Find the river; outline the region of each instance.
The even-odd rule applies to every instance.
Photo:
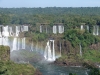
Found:
[[[71,67],[61,66],[54,64],[46,63],[40,62],[36,62],[38,63],[31,63],[34,67],[40,70],[40,73],[41,71],[43,75],[69,75],[69,73],[72,73],[78,75],[89,75],[87,73],[87,69],[86,69],[82,67]]]

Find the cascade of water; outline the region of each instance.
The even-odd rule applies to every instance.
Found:
[[[25,38],[26,37],[22,38],[22,49],[25,49]]]
[[[42,24],[40,27],[40,33],[42,33]]]
[[[55,61],[56,58],[55,55],[54,42],[54,40],[49,40],[47,43],[46,48],[45,46],[44,58],[48,61]],[[52,50],[51,47],[51,42],[53,43],[52,46]]]
[[[14,38],[13,42],[13,46],[12,51],[17,50],[17,38]]]
[[[94,29],[96,29],[94,25],[93,27],[93,35],[97,35],[95,33],[96,30]]]
[[[5,46],[9,46],[8,37],[2,37],[3,41],[3,45]]]
[[[57,34],[57,26],[54,25],[53,28],[53,33],[56,34]]]
[[[2,36],[0,31],[0,33],[0,39]]]
[[[13,27],[9,26],[11,27],[7,26],[0,26],[0,45],[9,46],[11,49],[11,51],[16,50],[25,49],[25,38],[22,39],[22,44],[20,44],[20,38],[12,37],[12,38],[10,38],[10,36],[15,36],[13,35],[18,36],[20,31],[20,26],[15,26]],[[24,26],[24,30],[22,25],[21,30],[23,31],[27,31],[28,30],[28,26]],[[13,42],[12,39],[13,38]],[[21,47],[21,45],[22,45],[22,46]]]
[[[87,29],[89,32],[89,26],[87,24]]]
[[[3,36],[9,37],[7,36],[9,36],[8,27],[9,26],[5,26],[4,28],[3,26],[3,33],[2,31]]]
[[[59,33],[62,33],[62,26],[60,24],[58,27]]]
[[[28,31],[28,26],[24,26],[24,31]]]
[[[20,46],[20,38],[18,38],[18,50],[21,49]]]
[[[99,35],[99,26],[96,26],[96,35]]]
[[[12,27],[9,27],[9,32],[10,36],[14,36],[13,35]]]
[[[54,40],[52,40],[53,44],[53,59],[55,62],[55,53],[54,44]]]
[[[33,41],[31,44],[31,51],[33,51]]]
[[[80,56],[82,56],[82,48],[80,43]]]
[[[58,29],[59,27],[59,33],[64,33],[64,26],[63,25],[59,25]]]
[[[81,30],[83,30],[83,25],[81,25]]]
[[[16,35],[18,38],[20,30],[19,26],[16,26]]]

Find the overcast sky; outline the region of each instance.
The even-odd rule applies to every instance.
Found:
[[[100,7],[100,0],[0,0],[0,7],[2,7],[6,8],[7,6],[7,8],[18,7]]]

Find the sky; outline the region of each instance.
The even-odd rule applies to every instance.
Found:
[[[100,7],[100,0],[0,0],[0,7],[7,8],[16,8],[25,7],[29,8],[38,7],[44,7],[42,8],[47,7]]]

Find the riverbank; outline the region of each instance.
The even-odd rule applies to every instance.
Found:
[[[42,75],[42,74],[38,69],[34,68],[34,66],[28,63],[15,63],[10,60],[10,48],[7,46],[0,46],[0,75],[2,74],[3,75]]]
[[[85,51],[82,55],[83,56],[71,54],[67,55],[61,55],[63,56],[55,60],[57,61],[54,61],[54,65],[55,64],[63,66],[74,66],[79,67],[84,65],[84,63],[90,64],[94,65],[94,66],[99,68],[100,66],[99,67],[100,63],[100,51],[98,50],[89,50]]]

